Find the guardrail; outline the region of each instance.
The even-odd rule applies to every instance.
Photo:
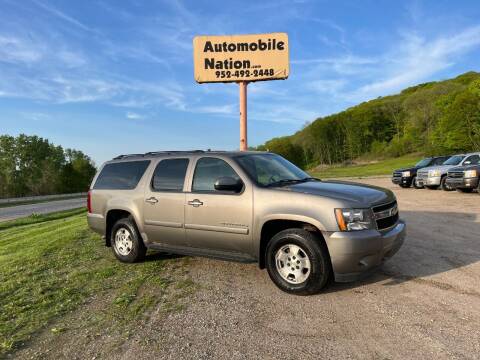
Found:
[[[19,203],[27,202],[32,201],[55,200],[58,200],[71,198],[78,197],[87,196],[87,192],[81,192],[83,193],[61,194],[54,195],[34,196],[24,197],[12,198],[8,198],[0,199],[0,204]]]

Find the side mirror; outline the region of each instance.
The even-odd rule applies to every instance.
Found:
[[[229,191],[233,192],[238,193],[243,189],[243,183],[240,179],[236,179],[232,177],[219,177],[215,182],[214,186],[215,190],[220,191]]]
[[[468,160],[464,162],[464,165],[470,165],[471,163],[472,162]]]

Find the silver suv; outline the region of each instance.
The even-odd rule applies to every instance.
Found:
[[[312,177],[280,156],[265,152],[206,152],[202,151],[180,152],[172,151],[120,156],[104,164],[92,182],[88,198],[88,223],[91,228],[105,237],[106,246],[111,246],[116,257],[123,262],[142,261],[148,248],[178,254],[210,257],[227,260],[258,263],[261,268],[266,268],[273,282],[284,291],[297,294],[310,294],[320,291],[331,277],[337,281],[352,281],[376,268],[398,251],[404,241],[406,225],[399,217],[396,199],[392,191],[377,187],[337,181],[322,181]]]

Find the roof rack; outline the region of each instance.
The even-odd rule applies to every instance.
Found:
[[[116,157],[113,158],[113,160],[117,160],[126,158],[131,157],[135,157],[144,156],[144,154],[123,154],[125,155],[120,155]]]
[[[204,153],[205,151],[203,150],[189,150],[179,151],[173,150],[175,151],[158,151],[148,152],[141,154],[125,154],[114,157],[113,160],[118,160],[133,157],[140,157],[151,156],[168,154],[172,154],[193,153]],[[207,150],[207,151],[211,151],[209,150],[211,149]]]

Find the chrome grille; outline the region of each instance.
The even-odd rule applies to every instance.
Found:
[[[418,171],[417,174],[417,180],[420,180],[425,181],[428,177],[428,171]]]
[[[464,176],[464,172],[462,171],[451,171],[453,172],[448,172],[448,177],[453,178],[463,178]]]
[[[397,202],[393,200],[393,202],[373,207],[374,216],[377,226],[378,230],[386,229],[392,227],[397,223],[399,218],[398,207]]]

